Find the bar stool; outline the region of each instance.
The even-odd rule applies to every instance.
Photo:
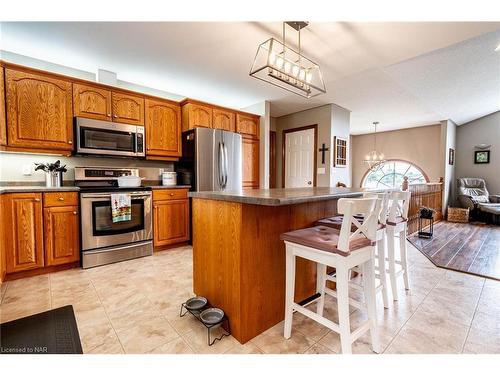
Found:
[[[298,312],[310,318],[340,334],[341,348],[343,354],[352,353],[351,344],[369,329],[371,337],[372,348],[373,352],[379,352],[379,340],[376,319],[374,261],[375,243],[378,215],[380,208],[380,199],[374,198],[361,198],[357,199],[338,199],[338,209],[344,216],[340,231],[326,226],[319,226],[293,231],[281,235],[286,245],[286,280],[284,337],[288,340],[291,336],[293,313]],[[294,302],[296,256],[316,262],[317,266],[317,291],[320,295],[318,302],[316,313]],[[349,270],[354,267],[361,267],[364,277],[363,287],[368,315],[368,320],[351,333],[349,313]],[[323,317],[325,293],[337,297],[339,324],[335,323]],[[336,267],[337,292],[326,287],[326,266]],[[363,214],[364,220],[362,224],[354,217],[354,213]],[[351,227],[354,223],[356,230],[352,232]]]
[[[393,299],[398,301],[397,280],[397,276],[403,275],[404,285],[406,290],[410,289],[408,273],[407,250],[406,237],[409,205],[411,192],[405,191],[394,191],[389,193],[389,214],[387,219],[386,228],[388,251],[389,278],[390,278]],[[400,261],[395,260],[395,239],[399,235],[400,253]],[[396,270],[397,265],[401,266],[400,270]]]
[[[389,307],[388,288],[386,261],[386,224],[388,213],[388,192],[383,193],[364,193],[363,198],[379,198],[381,201],[381,208],[378,217],[378,224],[376,234],[376,241],[377,245],[376,250],[376,257],[378,261],[378,266],[375,267],[375,276],[380,282],[376,287],[376,292],[382,292],[384,309]],[[343,220],[343,215],[336,215],[331,217],[319,220],[314,224],[327,226],[340,230]],[[365,308],[359,301],[351,301],[352,305],[358,308]],[[353,289],[362,290],[362,286],[355,283],[350,283],[350,285]],[[327,280],[335,282],[337,277],[327,274],[326,275]],[[355,213],[354,217],[361,222],[363,222],[363,216]],[[354,268],[353,271],[361,272],[359,269]],[[352,226],[352,231],[356,230],[356,226]]]

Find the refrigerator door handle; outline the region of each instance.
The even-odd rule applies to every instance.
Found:
[[[224,187],[223,163],[224,154],[223,145],[220,141],[219,143],[218,154],[218,180],[219,188],[223,188]]]
[[[223,144],[224,160],[224,179],[223,188],[225,189],[227,185],[228,175],[228,156],[227,147],[224,142]]]

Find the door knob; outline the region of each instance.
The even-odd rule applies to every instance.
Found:
[[[73,143],[72,140],[69,140],[68,143],[71,144]]]
[[[77,215],[77,211],[73,211],[73,215]]]
[[[310,181],[308,181],[307,184],[310,185],[313,183]]]

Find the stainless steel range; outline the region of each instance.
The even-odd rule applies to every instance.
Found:
[[[81,255],[83,269],[153,254],[152,235],[152,195],[151,188],[146,187],[122,188],[118,187],[117,178],[124,175],[138,175],[138,169],[130,168],[75,167],[75,184],[80,187],[81,227]],[[126,221],[112,222],[111,197],[112,193],[129,193],[131,198],[131,219]]]

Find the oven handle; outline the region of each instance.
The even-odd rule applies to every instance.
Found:
[[[111,198],[111,193],[90,193],[84,194],[86,193],[82,194],[81,193],[81,198]],[[151,197],[151,193],[130,193],[131,197],[135,198],[139,198],[142,197],[147,198]]]

